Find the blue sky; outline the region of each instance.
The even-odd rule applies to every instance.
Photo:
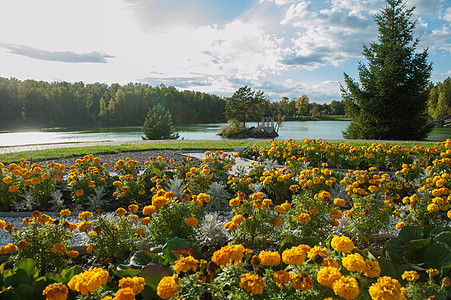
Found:
[[[195,90],[229,97],[240,87],[247,85],[256,90],[262,90],[270,100],[279,100],[284,96],[293,99],[305,94],[317,104],[341,99],[339,86],[343,81],[343,71],[357,79],[358,61],[365,61],[361,54],[363,45],[377,40],[377,26],[371,17],[386,5],[384,0],[332,0],[322,1],[274,0],[47,0],[16,0],[1,2],[0,32],[0,77],[42,80],[50,82],[60,81],[92,83],[99,82],[107,84],[137,82],[154,86],[162,83],[184,90]],[[417,50],[429,48],[429,61],[433,63],[432,82],[442,81],[451,75],[451,0],[407,0],[407,7],[415,6],[416,36],[421,38]]]

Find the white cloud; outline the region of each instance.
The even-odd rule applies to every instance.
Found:
[[[273,2],[278,6],[282,6],[290,4],[296,1],[294,0],[259,0],[259,3],[268,2]]]
[[[442,18],[443,19],[449,22],[451,22],[451,7],[448,7],[444,12]]]

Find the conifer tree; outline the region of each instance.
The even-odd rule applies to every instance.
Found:
[[[142,138],[146,140],[171,139],[176,139],[180,136],[176,133],[172,123],[172,117],[171,113],[159,104],[154,106],[149,110],[146,118],[142,128],[142,132],[146,135]]]
[[[368,61],[368,67],[360,61],[358,67],[360,84],[356,82],[344,72],[344,78],[347,88],[341,87],[343,100],[346,104],[346,111],[352,122],[343,134],[345,138],[382,139],[416,140],[426,138],[431,129],[427,122],[427,105],[428,97],[427,88],[433,65],[427,62],[428,53],[426,49],[419,53],[415,51],[419,41],[413,37],[416,22],[413,18],[413,8],[407,9],[403,0],[387,0],[387,6],[373,17],[378,26],[378,42],[372,42],[369,46],[363,45],[363,54]]]

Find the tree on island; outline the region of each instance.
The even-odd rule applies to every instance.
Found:
[[[363,55],[368,59],[368,67],[360,61],[358,66],[360,85],[344,73],[344,78],[348,88],[341,87],[342,95],[346,105],[346,112],[351,119],[351,123],[343,134],[345,138],[358,139],[398,139],[403,140],[422,139],[426,138],[431,129],[427,122],[427,103],[428,99],[427,88],[433,65],[427,62],[427,49],[420,53],[415,52],[419,40],[412,38],[416,22],[413,18],[413,8],[407,9],[403,0],[387,0],[387,6],[378,14],[373,17],[379,30],[378,42],[372,42],[369,47],[363,45]]]
[[[264,93],[261,91],[252,91],[250,87],[245,86],[238,89],[231,97],[226,100],[225,115],[227,120],[230,122],[234,120],[243,123],[244,127],[247,120],[255,119],[261,116],[263,112],[263,107],[265,100]]]
[[[172,122],[172,117],[171,113],[159,104],[155,106],[148,110],[147,116],[143,125],[142,130],[146,137],[141,137],[146,140],[171,139],[177,139],[179,136],[179,134],[175,132]]]

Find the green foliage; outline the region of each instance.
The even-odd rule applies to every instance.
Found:
[[[426,138],[431,129],[427,124],[426,111],[428,81],[433,67],[427,61],[428,54],[427,50],[417,54],[416,47],[419,41],[412,38],[415,25],[413,18],[413,9],[406,9],[405,5],[403,0],[387,0],[387,6],[378,14],[374,18],[378,26],[379,31],[378,42],[372,42],[369,47],[363,46],[363,55],[368,59],[368,66],[362,63],[358,64],[360,85],[352,79],[345,73],[344,77],[347,88],[342,87],[342,96],[346,104],[346,111],[352,121],[349,127],[344,133],[344,138],[359,139],[384,139],[417,140]]]
[[[32,219],[26,218],[23,220],[24,226],[23,230],[14,229],[10,231],[10,235],[13,242],[18,245],[18,251],[10,257],[13,263],[26,258],[31,258],[35,260],[37,270],[42,274],[52,271],[60,271],[70,262],[66,256],[66,252],[73,235],[71,230],[65,225],[66,219],[62,217],[61,222],[55,224],[51,222],[49,216],[35,211]],[[52,247],[56,244],[61,244],[63,251],[59,252],[52,251]]]
[[[176,133],[172,123],[172,116],[170,112],[160,105],[158,105],[153,107],[149,110],[143,126],[142,131],[145,135],[144,139],[152,140],[165,139],[176,139],[180,136]]]
[[[263,105],[265,100],[264,95],[262,91],[252,91],[250,87],[245,86],[238,89],[231,97],[227,99],[226,104],[225,111],[225,115],[228,121],[235,120],[242,122],[244,126],[246,121],[258,118],[262,115],[264,109]]]
[[[89,243],[95,246],[96,250],[93,254],[96,261],[103,263],[108,259],[115,263],[120,263],[125,261],[131,255],[132,251],[136,250],[140,244],[140,236],[136,234],[136,230],[141,228],[131,216],[132,215],[117,216],[112,213],[108,213],[106,214],[99,214],[97,219],[92,222],[92,226],[93,232],[88,235]]]

